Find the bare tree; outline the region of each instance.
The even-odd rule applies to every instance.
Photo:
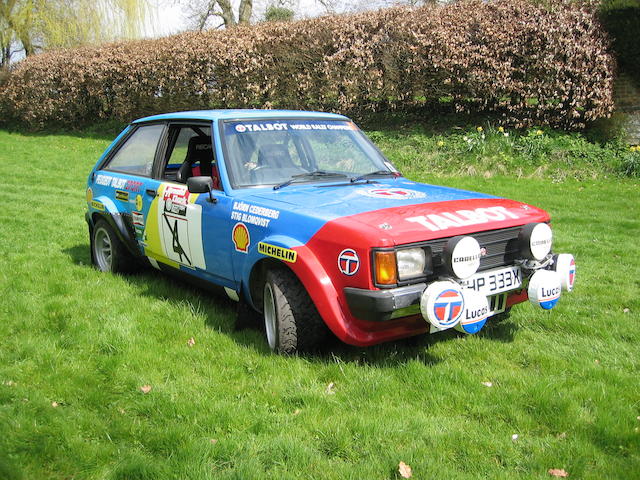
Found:
[[[222,27],[229,28],[239,24],[249,24],[253,11],[253,0],[240,0],[237,10],[237,16],[234,10],[234,4],[229,0],[178,0],[177,3],[183,6],[186,10],[195,28],[201,31],[211,26],[211,20],[215,18],[221,19],[222,23],[213,26],[213,28],[218,28]]]

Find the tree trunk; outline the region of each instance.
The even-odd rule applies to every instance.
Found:
[[[252,12],[253,0],[242,0],[239,7],[239,19],[238,24],[246,24],[250,23]]]
[[[217,0],[218,4],[222,10],[221,16],[224,22],[225,28],[229,28],[237,24],[230,0]]]

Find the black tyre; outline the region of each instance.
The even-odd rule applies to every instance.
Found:
[[[267,340],[271,349],[279,353],[290,354],[313,349],[324,339],[328,330],[306,290],[299,280],[290,270],[285,269],[269,270],[266,276],[263,297],[263,311]]]
[[[93,263],[99,270],[104,272],[121,273],[130,272],[135,264],[135,260],[115,233],[110,225],[105,220],[98,220],[93,229],[91,241],[92,255]]]

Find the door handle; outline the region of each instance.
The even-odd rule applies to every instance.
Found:
[[[154,197],[156,196],[156,190],[152,189],[146,189],[146,192],[149,196]]]

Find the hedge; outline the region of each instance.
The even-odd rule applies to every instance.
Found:
[[[604,0],[600,8],[600,17],[603,24],[613,42],[613,49],[616,55],[620,68],[628,73],[634,78],[637,85],[640,86],[640,0]]]
[[[353,15],[329,16],[289,23],[266,23],[223,31],[191,32],[164,38],[50,52],[28,58],[18,63],[0,88],[0,119],[32,128],[79,126],[110,120],[126,122],[147,114],[196,108],[286,108],[336,111],[358,116],[367,112],[402,111],[448,104],[452,109],[498,115],[506,125],[526,126],[544,124],[572,128],[582,127],[586,122],[609,114],[612,107],[613,58],[607,53],[608,43],[594,12],[585,7],[563,2],[544,6],[517,0],[507,2],[468,0],[437,7],[385,9]]]

